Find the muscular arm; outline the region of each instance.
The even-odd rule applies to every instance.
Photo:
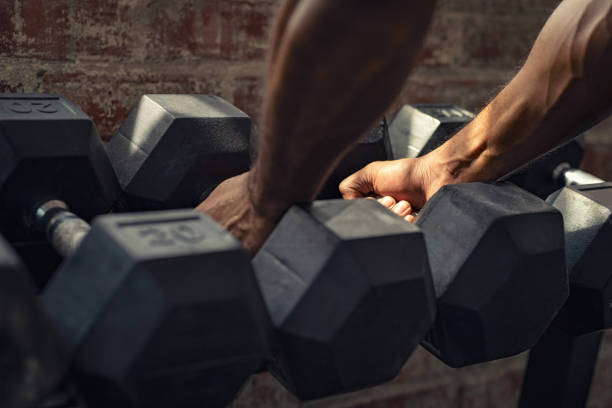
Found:
[[[612,101],[612,0],[564,0],[551,16],[538,37],[528,58],[522,69],[500,94],[480,113],[474,121],[448,142],[424,158],[433,180],[427,198],[441,185],[466,181],[491,180],[501,177],[583,131],[611,113]]]
[[[277,217],[295,202],[306,202],[312,200],[334,166],[367,129],[372,126],[399,91],[412,65],[415,55],[420,47],[433,12],[434,1],[366,0],[290,0],[285,3],[277,22],[268,71],[262,131],[258,147],[258,156],[248,181],[249,196],[256,209],[273,218]]]
[[[285,211],[293,204],[312,200],[335,165],[367,129],[376,122],[401,88],[422,42],[433,12],[435,1],[399,0],[285,0],[279,14],[270,46],[266,84],[262,130],[258,144],[258,157],[251,171],[222,182],[197,209],[207,213],[236,236],[252,254],[258,250]]]

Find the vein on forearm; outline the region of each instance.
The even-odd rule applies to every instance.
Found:
[[[612,19],[612,0],[565,0],[551,16],[538,37],[523,68],[498,96],[463,130],[442,151],[447,173],[453,181],[494,179],[502,176],[541,155],[593,125],[609,113],[612,101],[612,48],[610,30]]]

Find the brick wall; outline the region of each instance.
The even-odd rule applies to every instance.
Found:
[[[0,92],[60,92],[82,107],[95,121],[103,138],[108,140],[142,93],[215,93],[225,98],[257,119],[261,105],[262,76],[271,18],[280,0],[0,0]],[[403,102],[452,102],[477,111],[511,78],[525,57],[539,29],[558,0],[439,0],[439,10],[416,70],[408,80],[395,106]],[[445,407],[516,406],[525,359],[521,356],[459,370],[448,369],[421,349],[410,359],[398,380],[383,386],[307,404],[314,407]],[[292,407],[300,405],[269,376],[264,374],[252,378],[233,407],[271,406]],[[589,135],[588,158],[583,166],[603,177],[612,177],[612,125],[601,127]],[[591,406],[612,405],[612,337],[608,336],[602,349],[591,397]]]

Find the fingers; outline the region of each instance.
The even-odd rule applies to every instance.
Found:
[[[393,208],[392,207],[392,211],[402,217],[406,217],[406,216],[411,214],[412,212],[412,208],[410,204],[406,201],[402,200],[402,201],[397,202]]]
[[[392,197],[388,196],[384,196],[386,197],[379,198],[377,201],[384,206],[390,209],[394,209],[393,208],[396,204],[396,200]]]
[[[366,197],[367,196],[374,192],[373,183],[373,168],[372,170],[373,162],[367,166],[346,178],[340,183],[339,188],[343,198],[348,200]]]
[[[415,220],[412,207],[409,202],[405,201],[406,200],[396,201],[393,197],[387,196],[378,199],[377,201],[381,204],[405,219],[407,221],[413,223]]]

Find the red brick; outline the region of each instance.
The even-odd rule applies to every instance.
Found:
[[[14,49],[14,40],[15,26],[13,20],[15,14],[14,1],[4,1],[0,9],[0,55],[10,55]]]
[[[439,11],[434,18],[418,61],[420,65],[431,67],[452,67],[456,66],[460,59],[462,50],[461,39],[463,17],[461,15],[444,13]]]
[[[123,2],[116,0],[83,0],[76,3],[72,10],[73,14],[72,20],[74,26],[72,31],[74,39],[74,54],[78,55],[110,57],[126,57],[131,55],[135,46],[133,39],[134,29],[136,25],[132,18],[129,7]]]
[[[150,42],[146,44],[147,58],[158,59],[161,53],[166,58],[191,57],[200,57],[219,58],[231,60],[260,60],[264,58],[270,17],[276,6],[275,2],[213,1],[194,6],[190,1],[177,1],[172,7],[158,7],[153,10],[152,25],[156,28],[150,32]]]
[[[242,110],[254,119],[258,119],[262,112],[261,112],[263,93],[263,79],[259,77],[251,76],[247,77],[238,77],[234,79],[234,90],[232,98],[232,103]]]
[[[491,16],[466,16],[464,21],[461,25],[463,29],[461,43],[462,50],[459,65],[473,67],[480,66],[490,68],[516,68],[525,60],[542,25],[541,19],[527,16],[521,19]]]
[[[218,86],[214,81],[210,81],[198,75],[177,72],[171,73],[155,73],[138,71],[128,72],[126,76],[117,79],[110,72],[91,69],[70,71],[68,66],[61,71],[46,73],[42,79],[41,92],[56,92],[64,95],[78,105],[93,118],[103,139],[109,140],[141,95],[148,93],[214,93]]]
[[[21,55],[41,57],[50,60],[62,60],[66,59],[72,40],[70,33],[70,24],[69,20],[70,6],[70,2],[64,1],[26,0],[28,1],[21,1],[21,17],[23,20],[23,34],[26,40],[21,45],[17,54]]]

